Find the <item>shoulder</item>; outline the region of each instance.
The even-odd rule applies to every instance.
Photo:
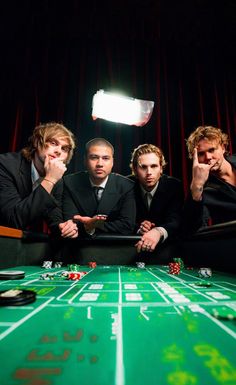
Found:
[[[228,162],[230,162],[236,169],[236,154],[233,154],[233,155],[225,157]]]
[[[27,165],[26,167],[31,163],[25,159],[22,155],[21,152],[7,152],[9,153],[0,154],[0,163],[1,167],[10,170],[14,170],[15,172],[23,165]]]
[[[80,181],[86,180],[88,179],[88,175],[87,172],[81,171],[79,172],[71,173],[64,176],[63,179],[66,184],[71,184],[75,182]]]
[[[168,174],[163,174],[160,179],[160,183],[165,184],[171,186],[181,186],[182,184],[182,182],[177,178],[172,176],[166,175]]]
[[[111,173],[109,178],[111,182],[112,181],[115,182],[118,184],[125,185],[123,186],[128,186],[132,188],[134,185],[134,181],[128,177],[122,175],[117,173]]]
[[[15,162],[13,161],[17,162],[23,159],[23,157],[21,153],[19,152],[9,152],[1,154],[0,155],[0,160],[2,163],[10,161]]]

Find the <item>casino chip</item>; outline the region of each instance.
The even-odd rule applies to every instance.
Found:
[[[201,280],[201,281],[194,283],[196,286],[203,287],[208,287],[212,286],[212,283],[208,281]]]
[[[236,320],[236,310],[230,308],[225,306],[220,306],[222,307],[219,307],[211,309],[211,313],[215,318],[223,320]]]
[[[178,275],[180,274],[180,264],[176,262],[170,262],[169,265],[169,274]]]
[[[0,272],[0,280],[10,280],[23,279],[25,276],[25,272],[23,271],[17,271],[3,270],[1,271]]]
[[[143,269],[145,268],[145,263],[143,262],[136,262],[137,267]]]
[[[36,298],[36,292],[29,290],[13,289],[8,290],[0,291],[0,306],[20,306],[28,304],[34,302]]]
[[[198,272],[198,276],[202,278],[208,278],[212,277],[212,270],[209,268],[203,267],[201,268],[200,268]]]
[[[94,268],[96,268],[97,264],[96,262],[92,261],[91,261],[88,263],[89,267]]]
[[[43,267],[46,269],[51,269],[52,267],[52,265],[53,261],[44,261],[43,263]]]

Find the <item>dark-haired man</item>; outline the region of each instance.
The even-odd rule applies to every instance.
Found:
[[[101,233],[108,234],[110,233],[127,235],[133,233],[135,222],[135,205],[133,191],[133,182],[127,178],[116,173],[112,173],[114,152],[112,144],[103,138],[95,138],[86,143],[85,154],[85,166],[88,171],[78,172],[64,177],[64,187],[63,208],[64,218],[68,219],[72,218],[78,222],[79,232],[80,236],[95,235]]]

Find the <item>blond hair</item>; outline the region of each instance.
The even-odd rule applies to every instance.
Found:
[[[205,139],[209,141],[217,141],[220,145],[224,145],[226,151],[225,154],[227,155],[228,153],[227,148],[229,144],[229,139],[227,134],[223,132],[220,128],[218,128],[211,126],[199,126],[192,132],[186,142],[189,158],[191,159],[193,158],[193,154],[194,148],[196,148],[200,140]]]
[[[153,153],[156,154],[159,159],[160,163],[160,165],[163,169],[166,165],[166,162],[162,150],[158,147],[152,144],[142,144],[135,148],[131,156],[130,169],[131,167],[132,173],[133,174],[135,174],[136,169],[137,171],[139,157],[142,155],[147,154]]]
[[[33,133],[28,140],[28,145],[22,149],[22,153],[25,158],[29,161],[33,159],[34,155],[38,148],[44,148],[49,140],[58,137],[62,137],[68,140],[69,144],[69,150],[67,159],[65,163],[69,163],[73,155],[73,152],[75,148],[75,138],[73,133],[62,124],[54,122],[49,123],[41,124],[35,127]]]

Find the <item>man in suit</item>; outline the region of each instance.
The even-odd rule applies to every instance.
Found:
[[[221,129],[210,126],[199,126],[192,132],[187,140],[187,146],[190,159],[193,159],[192,170],[192,179],[190,187],[190,191],[185,203],[184,214],[185,232],[192,233],[196,231],[201,227],[211,224],[216,224],[236,220],[236,155],[229,156],[228,150],[229,140],[228,135],[224,133]]]
[[[78,221],[79,233],[80,236],[96,236],[96,234],[106,234],[113,233],[127,235],[133,233],[135,222],[135,205],[133,193],[133,182],[127,178],[118,174],[112,173],[114,152],[113,144],[102,138],[96,138],[91,140],[86,144],[85,153],[85,166],[88,171],[78,172],[64,177],[63,213],[66,220],[73,218],[73,220]]]
[[[62,184],[58,183],[66,171],[66,166],[71,159],[75,145],[74,136],[64,125],[53,122],[51,123],[41,124],[35,128],[29,140],[28,145],[19,152],[13,153],[11,152],[0,155],[0,224],[6,226],[24,230],[28,229],[33,230],[39,229],[44,219],[53,231],[58,231],[62,237],[77,237],[78,233],[77,226],[72,220],[63,222],[62,218],[61,205]]]
[[[135,182],[135,196],[137,211],[136,221],[137,231],[141,236],[140,241],[135,245],[138,252],[142,252],[149,260],[150,252],[154,252],[153,257],[155,261],[165,261],[178,254],[176,246],[173,242],[178,234],[181,221],[181,214],[183,202],[183,194],[181,182],[176,178],[163,174],[163,170],[166,164],[162,150],[154,145],[150,144],[142,144],[133,151],[130,165]]]

